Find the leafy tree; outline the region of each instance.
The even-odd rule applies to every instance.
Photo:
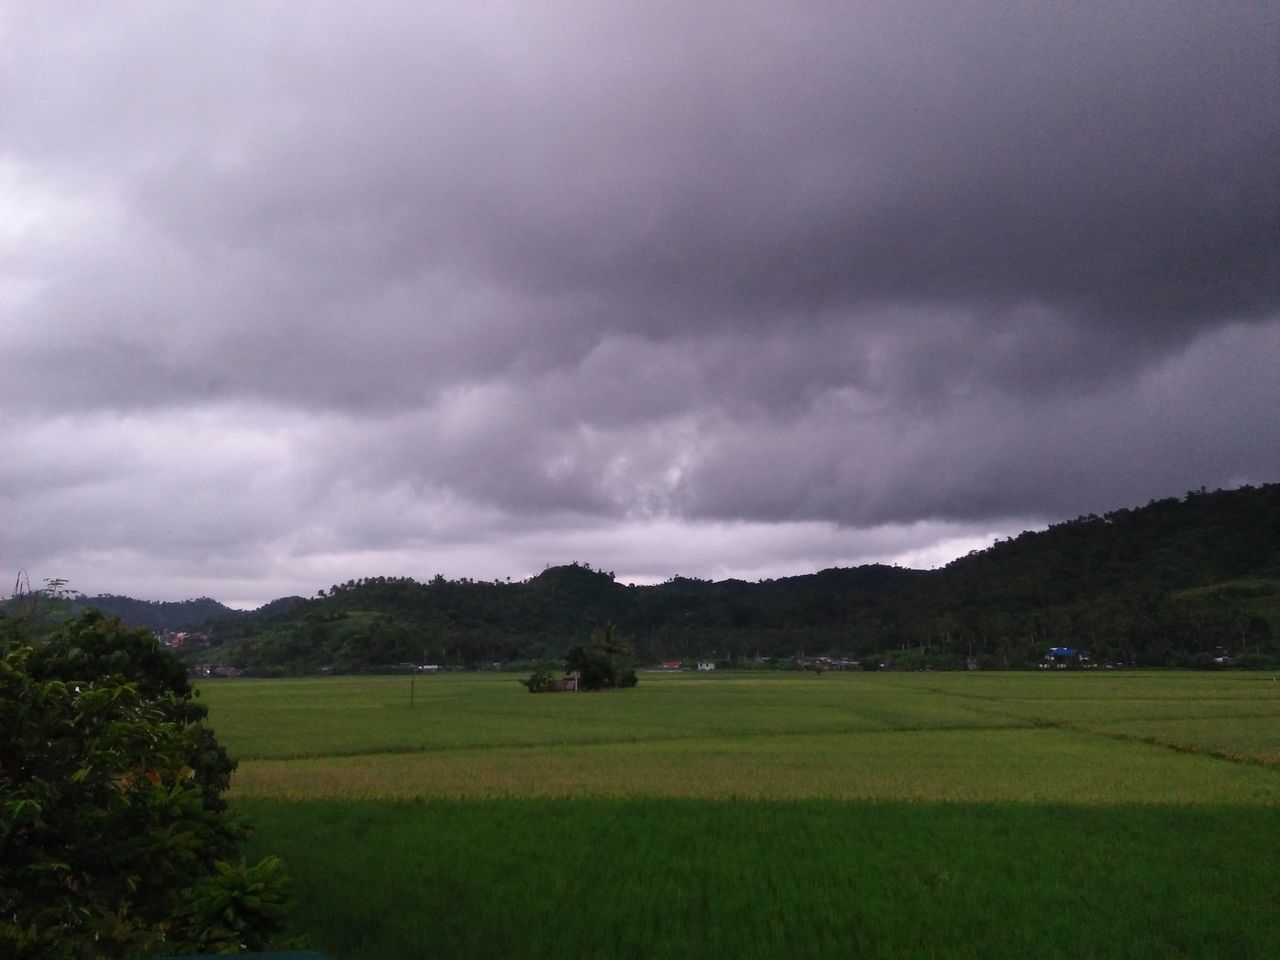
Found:
[[[591,643],[571,647],[566,656],[566,671],[578,673],[580,686],[585,690],[595,690],[635,686],[637,681],[635,673],[630,664],[630,646],[616,637],[613,623],[609,623],[593,632]]]
[[[249,867],[238,852],[247,830],[230,818],[222,799],[233,765],[203,722],[205,708],[195,703],[184,672],[145,630],[130,630],[92,610],[61,625],[47,638],[34,637],[30,621],[0,615],[0,955],[17,958],[114,958],[152,953],[223,952],[264,948],[282,922],[288,881],[277,858]]]
[[[542,693],[552,691],[555,687],[556,680],[551,674],[539,668],[530,677],[518,681],[532,693]]]

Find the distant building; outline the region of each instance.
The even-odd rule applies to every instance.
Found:
[[[1041,669],[1048,669],[1052,668],[1063,669],[1070,667],[1093,667],[1089,651],[1068,647],[1051,647],[1040,664]]]
[[[711,662],[699,661],[696,668],[700,671],[710,671],[716,669],[715,663]]]
[[[223,664],[200,664],[188,672],[197,677],[240,677],[244,671],[234,666]]]

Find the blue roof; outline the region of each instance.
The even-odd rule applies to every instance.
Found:
[[[1049,656],[1075,656],[1078,654],[1078,650],[1074,648],[1062,647],[1054,647],[1049,650]]]

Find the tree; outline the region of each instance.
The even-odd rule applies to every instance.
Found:
[[[532,693],[543,693],[555,690],[556,680],[551,674],[542,669],[536,669],[530,677],[519,681],[523,685]]]
[[[616,637],[613,623],[608,623],[594,632],[590,644],[571,646],[566,655],[566,671],[578,673],[580,686],[585,690],[595,690],[635,686],[637,681],[636,675],[630,664],[630,647]]]
[[[248,831],[231,818],[222,797],[234,766],[207,726],[181,666],[144,630],[131,630],[91,610],[59,626],[48,637],[35,637],[30,619],[0,615],[0,954],[17,958],[113,958],[151,953],[218,952],[264,948],[283,920],[287,880],[278,858],[247,866],[239,852]]]

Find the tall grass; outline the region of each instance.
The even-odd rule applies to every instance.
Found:
[[[1139,741],[1058,729],[993,729],[701,738],[546,747],[467,749],[243,763],[234,780],[236,796],[288,799],[470,797],[680,797],[710,799],[882,799],[1083,803],[1280,804],[1280,770],[1248,764],[1235,764],[1193,752],[1177,752]]]
[[[252,802],[244,809],[259,825],[256,853],[281,852],[298,878],[298,928],[310,932],[314,945],[344,960],[420,958],[876,958],[1267,958],[1280,956],[1280,913],[1276,885],[1280,848],[1280,808],[1196,808],[804,802],[788,804],[677,801],[499,800],[483,802],[431,801],[422,803]]]
[[[455,676],[418,679],[412,707],[406,678],[217,682],[203,688],[217,733],[242,760],[234,782],[235,803],[258,828],[255,854],[283,854],[298,882],[297,928],[339,960],[436,957],[979,958],[1269,958],[1280,956],[1280,686],[1257,674],[646,676],[638,689],[618,694],[531,696],[506,676]]]
[[[242,761],[402,752],[646,742],[707,737],[733,739],[760,736],[844,734],[876,731],[1061,726],[1081,728],[1121,721],[1280,717],[1280,685],[1245,673],[1208,674],[1163,672],[1106,674],[776,674],[703,677],[647,675],[637,689],[615,694],[531,696],[508,675],[449,675],[418,678],[412,708],[407,677],[211,682],[201,688],[221,741]]]
[[[616,694],[531,696],[508,676],[432,677],[419,681],[412,706],[405,678],[215,683],[204,688],[219,735],[241,762],[234,784],[241,796],[391,798],[496,795],[891,799],[980,801],[1280,803],[1276,730],[1280,728],[1280,685],[1229,675],[1163,673],[1110,675],[789,675],[646,678],[639,689]],[[1221,757],[1254,761],[1251,766],[1224,764]]]

